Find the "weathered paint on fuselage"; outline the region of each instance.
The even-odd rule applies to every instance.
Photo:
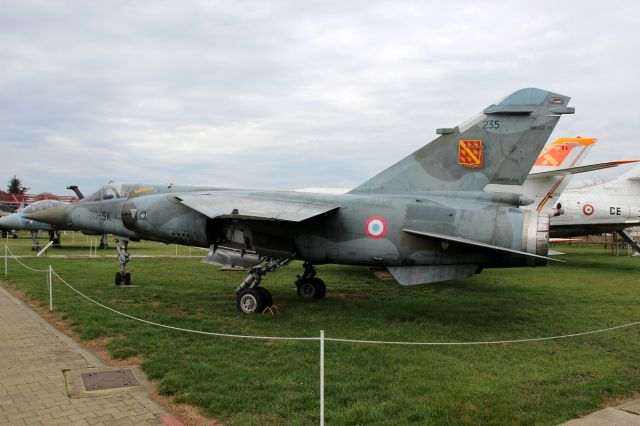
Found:
[[[121,220],[121,207],[128,198],[134,198],[148,195],[211,189],[207,187],[181,186],[156,184],[125,184],[119,183],[105,185],[95,193],[76,203],[60,207],[56,215],[50,214],[50,216],[57,216],[57,220],[49,223],[54,223],[58,226],[74,227],[86,233],[99,235],[104,234],[112,234],[122,239],[141,240],[140,236],[125,227]],[[126,193],[119,193],[114,187],[120,188],[127,187]],[[46,220],[52,221],[51,217]]]
[[[493,253],[438,241],[406,233],[403,229],[450,234],[519,250],[528,250],[527,230],[532,226],[530,214],[512,205],[488,202],[473,198],[447,197],[443,194],[436,196],[425,194],[383,195],[335,194],[303,194],[294,192],[242,191],[218,191],[222,197],[229,194],[246,196],[256,199],[286,199],[340,206],[337,210],[300,222],[293,222],[243,219],[234,221],[232,215],[214,221],[179,202],[180,194],[144,196],[128,200],[123,207],[124,224],[141,238],[166,242],[207,247],[214,243],[225,244],[255,251],[266,256],[284,257],[295,251],[299,258],[316,263],[333,263],[387,266],[396,265],[478,264],[489,267],[528,265],[531,260],[518,256]],[[381,218],[387,228],[382,236],[368,235],[366,223],[373,218]]]

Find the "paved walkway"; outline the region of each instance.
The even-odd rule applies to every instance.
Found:
[[[106,367],[99,359],[68,337],[56,330],[25,305],[0,287],[0,425],[163,425],[182,425],[179,421],[148,397],[149,386],[144,376],[135,366],[129,367],[120,366],[116,369],[131,369],[141,386],[86,392],[80,374],[115,369]]]
[[[568,426],[636,426],[640,425],[640,400],[636,400],[614,407],[606,408],[581,418],[572,420],[561,425]]]

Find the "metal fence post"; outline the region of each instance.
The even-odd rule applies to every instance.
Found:
[[[321,330],[320,333],[320,426],[324,426],[324,417],[325,417],[324,413],[325,409],[324,404],[325,406],[324,397],[324,342],[324,330]]]
[[[48,270],[48,274],[49,294],[49,312],[53,311],[52,296],[53,298],[52,289],[52,267],[53,266],[49,265]]]
[[[8,274],[8,247],[9,246],[5,245],[4,256],[4,275],[7,276]]]

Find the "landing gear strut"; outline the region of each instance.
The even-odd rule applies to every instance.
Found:
[[[260,313],[273,306],[273,302],[271,294],[264,288],[259,286],[264,275],[290,263],[296,257],[295,253],[286,258],[267,258],[266,264],[252,267],[248,275],[236,290],[236,304],[239,311],[249,314],[254,313]],[[306,260],[303,265],[304,269],[303,274],[298,276],[295,282],[298,295],[306,299],[319,299],[324,298],[326,291],[325,283],[320,279],[315,276],[317,272],[314,266]]]
[[[57,248],[58,248],[62,247],[60,241],[60,231],[56,230],[50,230],[49,233],[49,241],[53,241],[52,247]]]
[[[129,261],[131,257],[128,251],[128,241],[121,241],[116,239],[116,248],[119,260],[120,266],[120,271],[116,273],[115,278],[115,285],[118,286],[122,284],[127,285],[131,285],[131,274],[126,270],[126,266]]]
[[[101,237],[98,249],[108,249],[108,234],[103,234]]]
[[[313,265],[306,260],[303,265],[304,271],[302,275],[298,275],[295,283],[297,288],[297,294],[304,299],[321,299],[325,297],[326,293],[326,285],[322,279],[315,277],[317,270]]]
[[[32,251],[39,251],[40,249],[38,238],[38,231],[36,230],[34,231],[29,231],[31,232],[32,244]]]
[[[260,313],[273,305],[272,295],[264,288],[258,287],[264,275],[290,263],[295,258],[295,254],[291,254],[288,258],[268,258],[266,264],[261,266],[259,265],[252,267],[248,275],[236,290],[236,302],[238,310],[244,313]]]

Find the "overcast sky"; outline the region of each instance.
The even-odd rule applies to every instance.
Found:
[[[640,2],[538,1],[534,2],[390,1],[302,1],[154,2],[3,1],[0,16],[0,183],[3,188],[14,173],[34,192],[69,193],[64,187],[76,183],[87,193],[110,180],[143,181],[277,189],[354,186],[433,139],[436,127],[452,127],[521,87],[538,87],[571,96],[577,114],[563,117],[551,138],[577,135],[599,138],[588,162],[640,157],[640,83]]]

